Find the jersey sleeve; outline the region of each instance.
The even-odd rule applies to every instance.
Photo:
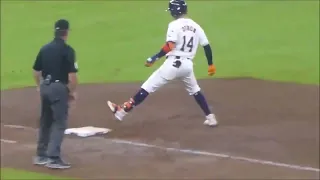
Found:
[[[166,42],[172,41],[170,42],[176,42],[178,39],[178,35],[177,28],[173,25],[175,24],[170,23],[168,27],[166,38]]]
[[[41,49],[37,56],[33,66],[33,69],[36,71],[41,71],[42,69],[41,54]]]
[[[78,72],[78,66],[76,60],[76,55],[75,50],[71,47],[70,46],[67,56],[67,60],[68,72],[70,73],[74,73]]]
[[[205,46],[209,44],[209,41],[204,31],[201,27],[199,27],[199,31],[197,31],[198,33],[199,38],[199,42],[201,46]]]

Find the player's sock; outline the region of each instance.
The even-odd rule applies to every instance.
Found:
[[[136,106],[143,102],[145,99],[149,94],[147,91],[142,88],[136,93],[136,94],[133,98],[134,102],[134,106]]]
[[[193,95],[196,101],[201,108],[205,114],[207,116],[212,113],[210,112],[212,111],[210,111],[206,100],[203,94],[200,91],[198,92]]]
[[[134,107],[142,103],[146,98],[149,94],[147,91],[141,88],[132,99],[131,97],[129,101],[124,103],[123,106],[124,111],[127,112],[131,111]]]

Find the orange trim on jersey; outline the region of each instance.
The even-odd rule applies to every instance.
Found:
[[[167,42],[162,48],[162,50],[166,53],[167,53],[174,49],[175,47],[175,43],[173,42]]]

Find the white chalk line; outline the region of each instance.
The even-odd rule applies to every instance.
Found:
[[[2,124],[4,128],[5,127],[15,129],[25,129],[29,130],[36,131],[37,129],[30,127],[22,126],[18,125],[14,125]]]
[[[117,140],[115,139],[110,141],[119,144],[126,144],[143,147],[154,148],[168,151],[179,152],[188,154],[199,155],[210,156],[222,158],[248,162],[253,163],[265,165],[270,165],[272,166],[283,167],[298,170],[308,171],[319,172],[320,170],[320,169],[311,167],[295,165],[271,161],[256,159],[238,156],[234,156],[220,153],[216,153],[203,151],[191,149],[168,148],[166,147],[159,146],[148,144],[135,142],[123,140]]]
[[[6,143],[14,144],[18,142],[16,141],[4,139],[1,139],[1,142]]]
[[[215,157],[234,160],[239,161],[243,161],[256,164],[266,165],[278,167],[282,167],[292,169],[304,171],[320,172],[320,169],[318,168],[311,167],[307,166],[303,166],[278,162],[265,160],[250,158],[238,156],[229,155],[225,153],[218,153],[203,151],[192,149],[188,149],[172,148],[160,146],[149,144],[130,141],[117,139],[108,139],[112,142],[118,144],[125,144],[135,146],[151,148],[159,149],[167,151],[184,153],[187,154],[199,155]],[[23,129],[35,131],[36,129],[34,128],[16,125],[2,125],[5,127],[19,129]]]

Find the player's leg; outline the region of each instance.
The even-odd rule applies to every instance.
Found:
[[[42,86],[41,89],[41,115],[40,119],[38,135],[37,148],[37,155],[32,162],[36,165],[43,165],[47,163],[48,162],[47,151],[48,146],[50,138],[50,134],[51,130],[50,129],[53,121],[51,108],[50,107],[50,103],[43,91],[45,91],[47,87]]]
[[[159,69],[158,69],[145,81],[138,92],[132,97],[127,101],[121,105],[118,105],[109,101],[108,100],[108,105],[111,110],[115,115],[115,116],[118,120],[122,120],[124,117],[126,115],[135,107],[142,103],[148,96],[149,94],[154,92],[164,85],[169,81],[165,79],[160,75]]]
[[[191,71],[189,75],[185,77],[182,78],[183,81],[185,85],[186,90],[188,91],[189,95],[192,95],[197,103],[204,113],[206,117],[206,119],[204,123],[206,125],[212,126],[216,126],[218,124],[214,114],[213,114],[209,108],[207,101],[205,97],[201,91],[201,89],[198,84],[193,71]]]

